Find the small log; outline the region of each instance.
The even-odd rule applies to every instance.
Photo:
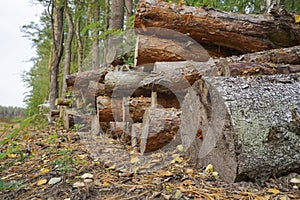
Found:
[[[187,35],[205,47],[205,49],[209,49],[222,56],[247,53],[283,47],[295,46],[300,44],[300,25],[294,22],[294,16],[290,14],[274,16],[270,15],[250,15],[234,13],[230,13],[205,7],[193,7],[175,4],[157,0],[143,0],[138,3],[134,26],[137,30],[138,34],[143,34],[159,36],[164,34],[163,29],[170,29]],[[158,27],[152,31],[147,30],[149,27]],[[169,39],[173,36],[169,34]]]
[[[198,123],[190,123],[194,113],[186,114],[188,107],[183,107],[181,123],[184,127],[193,126],[198,127],[202,132],[203,140],[193,143],[200,145],[194,149],[199,149],[198,160],[202,165],[213,164],[223,180],[230,182],[249,180],[256,180],[263,181],[273,176],[279,176],[286,173],[297,172],[300,168],[300,125],[299,121],[300,111],[300,74],[283,75],[257,76],[247,78],[243,77],[204,77],[193,85],[193,87],[199,97],[200,104],[190,104],[192,110],[200,109],[202,114]],[[190,131],[190,129],[181,129],[182,140],[186,140],[185,135],[190,135],[186,131]]]
[[[66,130],[68,130],[73,127],[74,127],[75,122],[74,117],[75,116],[78,114],[76,111],[68,109],[63,109],[62,112],[63,125]]]

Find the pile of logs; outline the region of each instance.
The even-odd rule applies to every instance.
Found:
[[[78,122],[83,120],[94,134],[107,134],[128,144],[141,153],[150,153],[166,147],[175,140],[181,140],[184,150],[201,165],[213,164],[223,180],[231,182],[246,180],[262,180],[273,176],[277,176],[300,169],[300,45],[300,24],[295,23],[292,15],[281,16],[263,15],[248,15],[228,13],[204,7],[190,7],[153,0],[139,1],[135,22],[137,37],[135,65],[131,71],[114,71],[104,68],[97,71],[89,71],[73,74],[67,77],[68,88],[74,95],[73,109],[65,109],[65,128],[71,128],[70,117],[77,116]],[[69,102],[61,102],[60,105],[69,105]]]

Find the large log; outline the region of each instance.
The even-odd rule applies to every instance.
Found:
[[[193,87],[199,97],[194,104],[189,103],[185,103],[182,109],[181,122],[181,137],[187,147],[192,144],[197,146],[190,146],[199,151],[198,160],[202,165],[213,164],[223,180],[230,182],[246,180],[265,180],[272,176],[279,176],[286,173],[295,172],[299,172],[300,166],[300,74],[283,75],[257,76],[247,78],[243,77],[204,77],[193,85]],[[190,138],[195,138],[197,127],[201,130],[203,135],[203,139],[192,142]],[[185,127],[196,127],[193,134],[190,129],[185,129]],[[198,115],[188,110],[201,110]],[[185,100],[190,101],[190,96],[196,96],[190,93]],[[201,119],[191,121],[191,117]]]
[[[161,93],[166,93],[173,92],[177,97],[179,102],[182,102],[183,95],[186,95],[187,89],[203,76],[241,76],[264,75],[284,74],[295,73],[300,72],[300,65],[278,64],[267,63],[247,62],[222,62],[218,59],[216,60],[211,60],[207,62],[193,62],[189,61],[175,62],[155,62],[153,73],[143,79],[140,83],[140,88],[151,89]]]
[[[157,0],[141,0],[137,6],[137,12],[134,25],[138,34],[144,34],[159,38],[165,38],[165,29],[170,29],[187,35],[192,38],[200,44],[206,49],[215,53],[213,55],[225,56],[259,51],[276,48],[294,46],[300,44],[300,24],[295,23],[292,15],[277,16],[267,15],[249,15],[233,13],[229,13],[205,7],[196,7],[182,6]],[[156,46],[156,48],[149,51],[144,55],[141,53],[146,50],[138,52],[139,63],[146,63],[147,58],[152,54],[158,55],[158,60],[163,60],[157,52],[163,48],[159,48],[160,42],[154,44],[152,40],[148,40],[152,45],[144,44],[140,46]],[[168,39],[179,40],[176,35],[168,34]],[[148,27],[152,27],[150,31]]]
[[[166,37],[151,36],[143,35],[138,35],[137,39],[136,48],[136,52],[135,59],[136,61],[135,66],[144,66],[145,69],[145,64],[148,64],[150,69],[152,65],[156,62],[163,61],[179,61],[190,60],[202,62],[206,61],[210,58],[210,54],[213,54],[213,52],[209,52],[191,38],[181,33],[169,30],[163,30],[166,36]],[[170,39],[166,38],[168,34],[177,35],[174,40],[174,38]],[[145,71],[149,71],[146,67]]]

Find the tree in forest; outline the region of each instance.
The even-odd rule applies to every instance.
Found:
[[[68,1],[65,1],[65,13],[68,25],[68,29],[67,36],[65,44],[65,51],[64,70],[64,74],[62,82],[63,82],[62,91],[62,97],[65,97],[67,90],[67,85],[66,81],[67,75],[71,74],[70,73],[71,63],[72,44],[74,33],[74,28],[73,17],[72,17],[70,9],[68,5]]]
[[[49,14],[51,17],[51,21],[53,40],[53,51],[52,60],[50,68],[50,79],[49,98],[50,110],[54,109],[55,107],[55,102],[58,97],[59,86],[58,82],[59,68],[63,53],[64,31],[64,11],[65,7],[64,0],[52,0],[53,1],[50,1],[51,12],[49,9]]]

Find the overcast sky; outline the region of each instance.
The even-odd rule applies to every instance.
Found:
[[[32,65],[28,60],[35,55],[35,49],[33,49],[30,41],[22,36],[20,29],[23,25],[28,24],[32,21],[38,22],[40,11],[41,13],[41,8],[30,3],[33,0],[14,0],[10,1],[1,1],[0,4],[0,105],[5,106],[15,106],[24,107],[25,105],[23,102],[24,94],[27,90],[22,82],[21,75],[24,70],[28,71]]]

